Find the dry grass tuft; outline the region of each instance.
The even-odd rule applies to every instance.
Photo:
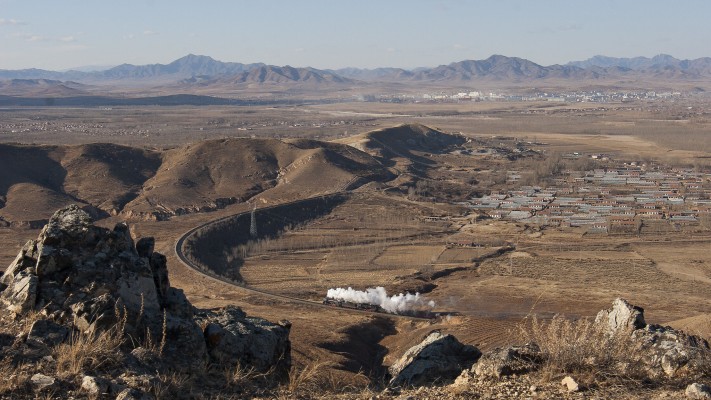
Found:
[[[72,335],[68,343],[64,343],[53,348],[53,355],[56,359],[57,373],[61,376],[77,376],[87,370],[95,370],[117,365],[121,362],[121,355],[120,348],[125,341],[125,330],[127,319],[127,312],[120,313],[117,309],[117,323],[111,328],[98,333],[76,333]]]
[[[545,359],[540,375],[547,380],[555,379],[565,374],[574,374],[587,385],[617,380],[642,382],[645,375],[641,367],[641,355],[635,350],[637,346],[632,339],[631,330],[622,330],[610,335],[602,324],[596,324],[589,319],[570,320],[558,315],[548,322],[540,321],[534,316],[529,327],[524,328],[522,332],[526,340],[537,343],[540,347]]]
[[[0,396],[19,391],[29,388],[31,374],[24,370],[23,365],[14,365],[7,357],[0,362]]]
[[[352,394],[363,394],[372,393],[370,387],[370,380],[364,374],[360,373],[354,376],[346,373],[342,373],[334,368],[333,363],[327,362],[316,362],[297,369],[292,369],[289,375],[288,382],[281,387],[280,398],[317,398],[321,397],[325,394],[330,394],[334,395],[347,393]]]

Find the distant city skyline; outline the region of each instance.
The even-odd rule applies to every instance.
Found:
[[[401,0],[374,1],[306,0],[299,2],[274,0],[269,2],[216,0],[200,3],[177,0],[126,0],[121,2],[97,1],[0,0],[0,69],[36,68],[58,70],[89,66],[109,66],[127,63],[139,65],[171,62],[190,53],[209,56],[221,61],[321,68],[430,67],[468,59],[484,59],[494,54],[525,58],[542,65],[562,64],[599,55],[618,57],[654,56],[663,52],[684,60],[711,56],[711,25],[706,21],[711,13],[711,1],[689,0],[674,2],[654,0],[604,0],[593,2],[562,0],[527,1]]]

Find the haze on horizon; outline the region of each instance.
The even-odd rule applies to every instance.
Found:
[[[711,56],[711,44],[706,39],[711,33],[707,18],[711,13],[711,1],[692,0],[674,3],[661,0],[574,2],[564,0],[532,1],[393,0],[385,1],[367,0],[356,2],[313,0],[298,2],[213,1],[199,5],[183,0],[167,0],[108,2],[0,0],[0,69],[38,68],[56,70],[96,65],[168,63],[189,53],[209,56],[222,61],[331,68],[355,67],[368,68],[389,66],[407,68],[434,66],[467,59],[483,59],[496,54],[525,58],[542,65],[561,64],[598,55],[619,57],[652,56],[665,52],[683,60]]]

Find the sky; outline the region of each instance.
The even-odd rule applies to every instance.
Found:
[[[652,56],[663,53],[682,59],[711,56],[711,1],[707,0],[429,0],[229,0],[109,0],[0,0],[0,69],[38,68],[56,70],[87,66],[110,66],[126,63],[138,65],[158,63],[165,64],[188,54],[206,55],[224,61],[322,68],[429,67],[470,59],[484,59],[494,54],[525,58],[542,65],[561,64],[598,55],[619,57]]]

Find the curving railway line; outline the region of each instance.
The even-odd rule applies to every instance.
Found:
[[[222,283],[227,284],[249,293],[259,295],[265,297],[313,307],[332,309],[336,308],[332,305],[324,304],[320,302],[306,300],[289,296],[273,293],[243,285],[239,285],[228,279],[217,274],[207,272],[202,270],[186,257],[183,251],[183,247],[186,240],[197,231],[208,226],[224,221],[244,215],[248,214],[252,211],[246,211],[244,212],[235,214],[210,221],[197,226],[184,233],[176,242],[174,250],[176,256],[180,262],[193,271],[209,279]],[[338,308],[346,312],[384,316],[403,319],[428,321],[432,319],[419,317],[395,314],[352,308],[345,308]],[[326,195],[321,195],[261,208],[260,211],[266,211],[268,210],[291,205],[308,200],[323,198],[330,196],[346,194],[348,192],[337,192]]]

